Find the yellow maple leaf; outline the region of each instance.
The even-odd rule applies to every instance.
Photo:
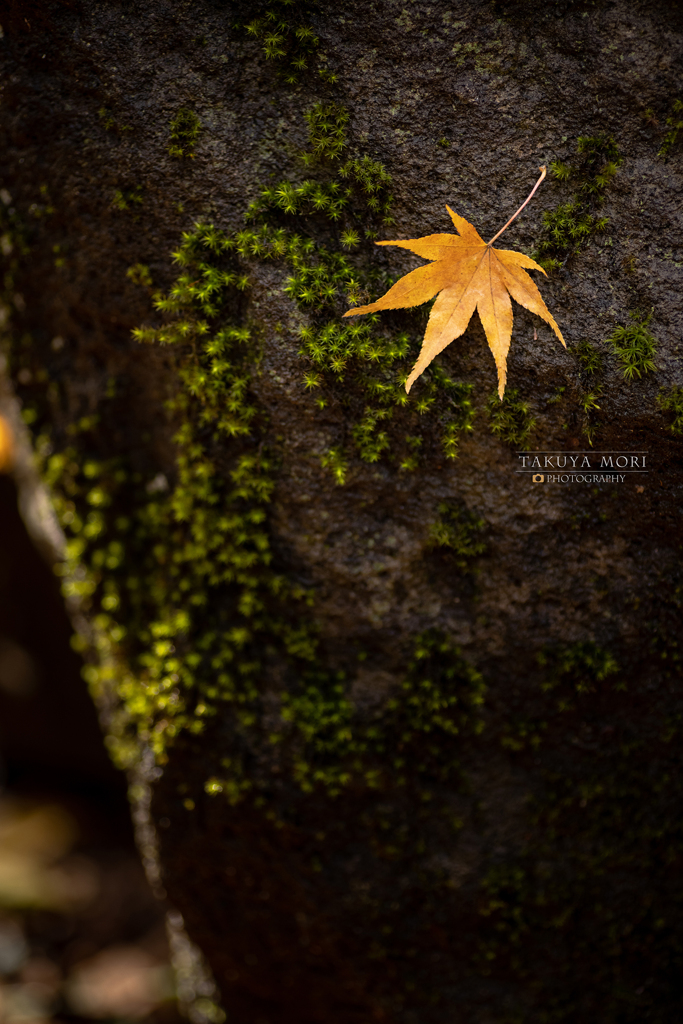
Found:
[[[546,168],[541,166],[541,176],[529,196],[503,228],[487,244],[470,223],[446,206],[458,234],[435,234],[404,241],[382,241],[375,244],[403,247],[432,262],[409,273],[397,282],[376,302],[346,311],[346,317],[384,309],[403,308],[420,305],[438,295],[431,312],[419,357],[405,385],[407,393],[416,379],[445,347],[464,333],[476,308],[497,366],[500,398],[504,396],[508,352],[512,333],[513,317],[510,297],[546,321],[566,348],[560,329],[547,308],[536,285],[526,271],[530,269],[545,272],[533,259],[518,251],[493,249],[492,244],[514,220],[529,201],[545,176]]]

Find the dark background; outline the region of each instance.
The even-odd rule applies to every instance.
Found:
[[[17,494],[11,475],[0,475],[0,749],[2,756],[2,784],[0,790],[0,998],[4,1020],[11,1021],[30,1011],[57,1019],[146,1018],[174,1020],[164,922],[165,905],[154,898],[145,879],[135,846],[125,776],[113,767],[105,749],[94,707],[81,676],[81,661],[70,645],[71,629],[54,574],[34,547],[17,509]],[[16,887],[2,888],[7,857],[18,853],[32,870],[36,892],[18,896]],[[40,895],[41,881],[56,870],[72,881],[73,897],[54,907]],[[89,979],[90,1012],[76,991],[84,976]],[[166,988],[156,984],[162,971]],[[59,841],[63,830],[71,834]]]

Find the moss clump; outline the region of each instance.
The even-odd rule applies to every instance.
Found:
[[[111,203],[112,207],[122,212],[129,210],[132,207],[138,207],[142,205],[143,201],[142,190],[141,186],[136,186],[130,189],[116,189]]]
[[[621,325],[616,327],[612,334],[606,339],[619,359],[624,377],[629,381],[656,370],[656,366],[653,360],[656,349],[656,340],[648,329],[652,317],[653,311],[646,315],[635,313],[631,314],[631,323],[626,326]]]
[[[589,379],[589,390],[583,393],[580,400],[581,408],[583,415],[582,433],[592,448],[600,425],[595,418],[595,412],[600,409],[598,402],[603,390],[602,384],[595,381],[603,372],[603,353],[588,341],[584,340],[572,349],[573,354],[579,358],[583,375]]]
[[[353,412],[351,439],[360,458],[367,463],[390,457],[403,472],[415,469],[425,451],[420,421],[428,412],[439,415],[441,455],[451,459],[457,456],[460,433],[472,430],[474,415],[470,385],[453,380],[436,365],[424,375],[415,397],[409,399],[403,386],[410,369],[411,337],[406,331],[390,333],[377,317],[365,317],[361,323],[344,323],[339,314],[371,291],[383,291],[391,282],[375,269],[372,242],[377,236],[377,225],[391,223],[390,177],[383,166],[366,155],[342,160],[347,144],[347,112],[336,104],[320,102],[307,115],[311,147],[302,156],[303,166],[316,168],[317,176],[299,182],[287,181],[263,189],[246,213],[252,227],[236,234],[239,253],[245,258],[285,260],[291,272],[283,288],[309,320],[300,330],[301,354],[310,365],[303,375],[303,385],[319,409],[338,402]],[[308,226],[317,220],[325,226],[324,235],[332,229],[340,247],[359,250],[353,257],[291,229],[302,221]],[[322,454],[323,465],[331,469],[337,483],[347,480],[348,458],[336,444]]]
[[[485,691],[481,675],[461,657],[460,651],[436,630],[417,636],[406,676],[371,713],[358,708],[350,697],[348,673],[309,669],[303,673],[297,685],[280,693],[280,728],[269,735],[269,745],[305,794],[319,789],[334,798],[351,785],[356,793],[364,789],[390,791],[437,781],[444,782],[459,772],[460,756],[454,738],[476,735],[483,728],[481,714]],[[268,790],[270,781],[248,776],[239,756],[221,760],[223,771],[209,779],[204,790],[211,795],[223,794],[235,805],[249,790]]]
[[[583,412],[583,417],[582,432],[589,444],[592,448],[600,425],[595,418],[593,413],[601,408],[597,401],[602,397],[603,387],[599,386],[584,394],[581,399],[581,405]]]
[[[583,415],[582,427],[581,431],[592,448],[600,425],[594,417],[595,411],[600,409],[598,402],[603,392],[603,385],[594,379],[602,374],[604,361],[602,352],[586,340],[581,340],[572,350],[573,354],[577,357],[581,365],[582,374],[589,379],[589,390],[583,393],[580,400],[580,404]]]
[[[110,722],[108,742],[119,765],[132,764],[144,743],[163,764],[178,733],[200,734],[221,706],[221,721],[234,732],[227,759],[219,752],[205,789],[239,803],[246,795],[261,802],[273,779],[258,766],[277,760],[301,789],[338,793],[351,782],[367,787],[389,786],[415,783],[419,775],[445,777],[458,766],[451,739],[457,732],[477,729],[482,680],[440,634],[420,637],[408,674],[369,718],[351,699],[352,669],[325,665],[319,653],[308,593],[276,570],[267,525],[278,453],[266,447],[265,423],[251,395],[251,381],[261,350],[247,317],[245,297],[254,260],[280,261],[284,269],[282,287],[306,319],[298,337],[306,387],[318,408],[337,401],[351,410],[351,447],[367,462],[390,457],[397,469],[413,470],[426,442],[418,423],[428,414],[440,420],[440,457],[456,455],[460,431],[471,428],[470,386],[452,380],[438,367],[431,367],[418,394],[408,398],[403,387],[410,364],[410,335],[378,327],[375,320],[346,325],[338,315],[356,295],[387,286],[387,276],[375,268],[372,242],[380,224],[390,220],[389,176],[379,162],[348,152],[347,115],[341,107],[320,103],[308,113],[311,146],[303,162],[316,176],[266,189],[248,211],[246,227],[231,236],[210,224],[196,223],[173,255],[179,274],[168,291],[154,296],[158,322],[133,331],[139,343],[163,346],[177,379],[164,411],[174,429],[175,461],[142,471],[137,447],[109,458],[111,426],[120,414],[114,380],[108,384],[97,412],[77,417],[58,433],[47,432],[60,391],[38,369],[35,347],[20,347],[20,365],[36,382],[36,405],[27,410],[67,542],[67,557],[60,569],[65,594],[79,598],[88,624],[78,642],[87,661],[86,676],[95,695],[115,690],[121,704]],[[339,484],[344,482],[352,460],[345,445],[336,444],[321,456]],[[129,267],[128,277],[139,286],[152,287],[147,265]],[[264,691],[265,680],[281,680],[277,693]],[[340,251],[342,245],[359,250],[352,257]]]
[[[146,479],[125,455],[113,460],[99,457],[101,417],[82,417],[60,442],[43,437],[44,471],[69,542],[63,572],[65,593],[79,596],[95,630],[80,643],[90,662],[86,674],[95,693],[115,684],[124,709],[111,726],[110,744],[119,764],[134,759],[141,738],[163,763],[169,742],[182,731],[201,732],[220,704],[234,707],[232,719],[241,735],[235,749],[263,746],[263,680],[267,665],[277,664],[286,683],[281,696],[283,722],[272,743],[293,751],[289,767],[302,787],[321,784],[334,793],[347,779],[346,753],[325,738],[338,711],[343,720],[348,699],[340,674],[312,667],[317,658],[315,631],[307,608],[311,597],[274,569],[267,526],[267,508],[274,485],[274,456],[263,444],[264,424],[250,395],[251,374],[259,359],[259,346],[242,312],[252,259],[280,259],[293,269],[283,286],[302,310],[312,307],[322,318],[312,335],[301,334],[311,366],[307,383],[313,393],[320,387],[314,373],[344,376],[338,355],[355,363],[367,399],[352,431],[358,451],[371,462],[385,452],[382,424],[392,415],[395,394],[408,401],[399,385],[407,339],[373,334],[369,324],[339,339],[337,318],[327,323],[333,300],[325,288],[347,289],[356,274],[365,284],[373,278],[353,267],[345,256],[293,231],[278,197],[266,194],[252,219],[258,224],[230,236],[209,224],[196,224],[173,255],[180,271],[168,293],[155,295],[155,306],[165,322],[133,331],[139,343],[165,346],[180,383],[165,410],[175,425],[176,465]],[[346,187],[351,210],[366,218],[385,214],[370,201],[385,187],[387,176],[381,166],[359,159],[342,166],[352,179]],[[320,142],[316,165],[329,186],[340,169],[339,126],[346,118],[319,105],[309,123]],[[222,760],[207,784],[210,792],[224,792],[235,802],[257,786],[247,753]],[[349,458],[340,447],[323,456],[339,483],[344,480]],[[435,377],[453,407],[465,392],[436,369]],[[370,740],[354,715],[354,758],[371,749]],[[147,288],[151,282],[147,268],[136,264],[128,277]],[[420,447],[420,437],[406,436],[407,458]],[[424,415],[436,401],[428,395],[413,415]],[[326,771],[302,767],[328,758]],[[310,286],[316,291],[313,304],[302,291]],[[302,199],[316,206],[314,192]],[[317,360],[315,344],[326,346]],[[35,413],[38,432],[43,413]]]
[[[474,411],[470,396],[473,386],[453,380],[438,367],[433,367],[424,382],[421,396],[414,400],[410,409],[404,386],[408,371],[407,358],[411,341],[406,333],[388,337],[373,330],[380,317],[370,315],[363,323],[346,326],[334,321],[317,329],[308,326],[301,328],[302,354],[307,356],[315,369],[304,375],[305,386],[318,391],[317,403],[322,408],[336,397],[347,379],[351,381],[352,396],[361,392],[363,407],[350,432],[358,454],[363,461],[373,463],[400,445],[397,458],[400,470],[410,471],[418,467],[423,438],[419,430],[419,418],[431,411],[439,399],[450,398],[449,406],[441,414],[443,429],[441,437],[442,452],[447,459],[457,457],[460,432],[472,430]],[[397,412],[405,410],[401,423],[405,432],[402,438],[390,433],[389,427]]]
[[[291,727],[284,739],[297,781],[306,792],[320,785],[334,796],[350,783],[387,790],[418,784],[423,777],[445,781],[458,771],[460,759],[453,740],[458,736],[476,735],[483,727],[480,713],[486,691],[481,675],[462,658],[460,651],[439,632],[432,630],[416,638],[413,655],[406,677],[377,709],[369,713],[360,712],[349,697],[345,674],[328,675],[317,672],[305,674],[300,689],[283,695],[282,719]]]
[[[486,551],[486,544],[481,535],[487,526],[485,520],[464,507],[450,503],[442,503],[439,507],[439,518],[431,525],[428,543],[428,547],[444,549],[454,555],[456,565],[462,569],[466,569],[472,560]]]
[[[136,285],[149,289],[152,287],[152,279],[149,267],[146,264],[138,263],[128,268],[125,275]]]
[[[339,104],[332,102],[326,103],[320,102],[304,115],[309,129],[310,153],[305,155],[308,162],[316,159],[323,159],[334,160],[339,158],[346,145],[346,128],[349,118],[348,111]]]
[[[672,114],[666,119],[666,124],[669,129],[663,141],[658,155],[665,156],[676,147],[679,132],[683,129],[683,100],[677,98],[672,105]]]
[[[578,358],[581,364],[582,371],[590,376],[599,375],[603,369],[603,356],[602,352],[586,340],[581,340],[572,350],[573,354]]]
[[[167,295],[157,296],[156,305],[167,317],[165,326],[136,330],[139,341],[169,346],[181,386],[167,408],[176,425],[177,463],[170,482],[162,473],[146,481],[122,460],[97,459],[98,423],[87,423],[77,434],[78,445],[46,456],[45,475],[55,497],[56,509],[69,540],[63,569],[65,593],[79,595],[95,627],[99,656],[86,672],[96,693],[115,676],[126,713],[110,739],[119,762],[135,755],[136,743],[131,726],[163,762],[167,743],[182,729],[199,732],[219,701],[234,704],[237,719],[246,724],[257,715],[264,651],[293,665],[313,659],[315,647],[312,629],[306,623],[306,594],[273,570],[265,520],[273,484],[271,460],[258,441],[258,414],[249,396],[250,373],[258,352],[248,327],[235,322],[247,277],[238,270],[234,241],[207,225],[186,234],[175,257],[182,271]]]
[[[170,123],[170,144],[168,148],[169,155],[180,158],[187,157],[193,158],[195,147],[201,131],[201,122],[196,113],[187,108],[180,108]]]
[[[683,434],[683,387],[674,387],[668,390],[662,390],[657,398],[657,403],[660,409],[664,411],[672,414],[673,418],[669,425],[669,429],[673,435],[678,435]]]
[[[545,678],[541,685],[543,690],[547,692],[555,689],[561,684],[568,686],[577,694],[593,692],[597,683],[601,683],[618,671],[618,666],[613,654],[591,641],[587,641],[559,650],[547,649],[539,654],[537,659],[538,663],[544,670]]]
[[[307,21],[315,3],[295,2],[291,0],[270,0],[264,14],[243,26],[249,35],[261,42],[263,52],[268,60],[276,63],[279,73],[287,84],[294,85],[299,81],[301,75],[312,68],[319,45],[319,39]],[[338,77],[323,66],[318,72],[327,82],[334,83]]]
[[[325,452],[321,457],[321,465],[325,468],[330,470],[337,484],[341,486],[345,484],[348,473],[348,460],[341,449],[337,447],[332,447]]]
[[[553,211],[546,211],[543,216],[544,233],[536,248],[535,257],[546,270],[557,270],[588,241],[593,234],[604,232],[608,223],[607,218],[599,215],[599,208],[604,199],[608,187],[618,170],[621,160],[618,148],[611,138],[583,136],[579,138],[577,149],[579,160],[576,167],[560,162],[551,163],[551,171],[558,181],[574,184],[575,192],[573,198]]]
[[[309,127],[310,149],[300,154],[301,163],[306,167],[318,169],[318,180],[308,179],[298,183],[286,181],[262,189],[260,198],[251,203],[247,212],[247,221],[262,221],[270,215],[281,213],[302,216],[323,215],[333,222],[337,222],[346,216],[367,224],[367,215],[379,215],[385,225],[393,223],[390,213],[392,198],[389,192],[390,176],[383,165],[367,156],[339,163],[343,152],[347,147],[347,131],[348,113],[339,105],[331,103],[318,103],[306,115]],[[344,243],[347,247],[355,247],[360,236],[350,224]],[[374,237],[373,225],[367,225],[364,232],[365,237]]]
[[[116,119],[112,111],[108,107],[103,107],[98,110],[98,115],[105,129],[106,130],[115,132],[121,135],[132,130],[130,126],[120,124]]]
[[[508,389],[505,393],[503,400],[500,400],[497,392],[492,393],[487,402],[487,410],[489,417],[489,428],[491,432],[507,443],[521,449],[527,442],[536,422],[529,409],[528,404],[521,399],[516,389]]]

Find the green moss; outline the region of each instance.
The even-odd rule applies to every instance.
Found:
[[[497,392],[492,393],[487,402],[487,410],[489,417],[489,428],[492,433],[514,447],[523,448],[526,444],[535,425],[536,421],[532,415],[526,402],[521,399],[516,389],[508,389],[505,393],[503,400],[500,400]]]
[[[603,369],[603,356],[602,352],[586,340],[582,340],[571,350],[577,357],[581,364],[583,372],[590,376],[599,375]]]
[[[599,207],[604,200],[607,189],[618,170],[621,160],[618,148],[610,137],[579,137],[577,149],[579,158],[576,167],[557,161],[551,164],[551,171],[557,180],[573,184],[576,190],[571,200],[543,214],[544,233],[536,248],[535,257],[546,270],[558,269],[594,235],[605,231],[608,224],[607,218],[599,214]]]
[[[349,118],[348,111],[340,105],[332,102],[326,103],[320,102],[304,115],[309,128],[310,154],[306,156],[308,160],[315,158],[333,160],[338,159],[346,145],[346,128]]]
[[[487,546],[481,535],[487,526],[485,520],[464,507],[450,503],[442,503],[439,507],[439,518],[431,525],[428,547],[444,549],[454,554],[456,566],[465,570],[472,560],[485,552]]]
[[[618,325],[606,341],[610,344],[620,363],[624,377],[630,381],[657,369],[653,359],[656,349],[656,340],[648,329],[652,317],[653,311],[645,315],[636,313],[631,314],[631,323],[626,326]]]
[[[111,110],[107,107],[103,107],[98,110],[98,115],[104,127],[108,131],[112,131],[121,134],[132,130],[130,126],[119,124]]]
[[[594,416],[594,412],[601,410],[598,401],[603,393],[603,387],[599,386],[583,394],[581,400],[581,405],[583,412],[583,416],[582,433],[587,439],[592,448],[600,425]]]
[[[46,455],[45,475],[69,541],[62,571],[66,596],[78,596],[94,624],[97,655],[85,673],[95,693],[103,693],[114,679],[126,713],[112,728],[108,743],[120,764],[135,756],[136,743],[131,724],[163,763],[168,742],[183,729],[198,732],[220,702],[232,703],[239,727],[257,743],[262,712],[259,683],[265,650],[282,658],[302,681],[281,693],[283,727],[270,736],[270,743],[284,746],[293,776],[305,792],[320,785],[332,796],[354,779],[373,787],[384,783],[384,754],[391,751],[397,768],[417,736],[432,732],[428,758],[446,772],[458,761],[446,740],[462,729],[478,727],[475,712],[483,697],[481,678],[445,639],[433,633],[419,639],[406,681],[369,723],[356,713],[347,695],[344,675],[304,668],[317,656],[314,632],[307,622],[306,595],[272,570],[265,510],[273,485],[268,458],[255,443],[256,410],[248,400],[249,366],[254,357],[249,328],[219,326],[222,303],[242,280],[230,262],[236,243],[207,225],[187,234],[176,256],[184,271],[167,296],[156,299],[170,317],[166,327],[139,329],[138,340],[178,348],[177,367],[184,387],[168,409],[177,422],[177,479],[172,487],[158,477],[147,483],[115,460],[107,463],[77,455],[75,449]],[[256,786],[239,755],[225,760],[207,782],[206,791],[238,802]],[[228,474],[218,473],[212,450],[227,437],[246,439]],[[86,423],[78,435],[86,444],[97,424]],[[93,638],[83,637],[81,646],[86,654]]]
[[[658,155],[665,156],[675,148],[678,140],[678,134],[683,128],[683,100],[677,98],[672,105],[672,114],[666,119],[666,124],[669,129],[663,141]]]
[[[247,33],[261,42],[263,52],[268,60],[275,63],[281,76],[287,84],[294,85],[299,81],[302,74],[312,69],[318,56],[319,39],[309,23],[310,13],[318,4],[285,0],[270,0],[263,15],[244,25]],[[326,82],[335,83],[338,77],[323,65],[319,70],[319,74]]]
[[[594,415],[600,408],[598,401],[603,393],[603,385],[595,380],[603,374],[603,353],[588,341],[582,340],[572,349],[572,353],[577,357],[581,365],[581,371],[584,378],[584,384],[588,384],[589,390],[584,391],[580,399],[580,406],[582,414],[582,426],[581,431],[592,447],[596,438],[600,425]]]
[[[325,468],[330,470],[337,484],[341,486],[345,484],[348,473],[348,460],[344,453],[340,448],[333,447],[324,452],[321,458],[321,465]]]
[[[553,690],[562,684],[576,694],[593,692],[596,685],[618,672],[618,666],[612,654],[591,641],[587,641],[559,650],[549,648],[539,654],[537,659],[538,663],[545,671],[545,679],[541,686],[544,691]]]
[[[268,741],[304,794],[319,790],[334,798],[351,785],[356,793],[363,789],[388,791],[421,785],[428,780],[443,782],[459,773],[460,755],[454,740],[478,734],[483,727],[481,713],[485,690],[482,678],[461,656],[460,651],[434,630],[417,637],[406,677],[370,712],[360,710],[350,698],[346,672],[329,673],[316,668],[305,671],[291,690],[281,691],[280,727],[269,734]],[[211,795],[224,794],[232,804],[269,786],[268,780],[260,780],[245,769],[244,758],[239,755],[221,759],[221,769],[206,782],[205,791]]]
[[[338,795],[342,829],[352,819],[350,850],[367,852],[367,911],[363,923],[369,955],[408,966],[425,928],[431,944],[442,919],[463,923],[455,950],[465,978],[475,948],[475,969],[508,992],[500,1020],[563,1024],[585,1019],[669,1024],[680,1002],[682,902],[676,866],[683,853],[680,819],[680,718],[672,709],[670,690],[679,682],[680,580],[651,635],[657,670],[629,692],[613,655],[590,641],[544,652],[537,678],[531,669],[518,702],[498,703],[509,682],[503,678],[484,731],[483,679],[444,636],[434,631],[406,642],[407,667],[369,708],[354,696],[355,664],[331,665],[317,646],[307,594],[276,572],[267,526],[268,505],[276,477],[277,451],[267,448],[265,422],[249,392],[261,347],[242,311],[252,258],[287,260],[295,277],[302,266],[347,275],[332,259],[334,230],[363,232],[346,217],[361,193],[336,220],[323,214],[325,246],[291,227],[295,213],[269,207],[250,234],[227,235],[206,224],[186,233],[176,255],[179,277],[157,304],[165,323],[138,329],[139,341],[161,345],[181,384],[167,411],[176,432],[177,462],[142,474],[133,457],[102,459],[121,406],[77,411],[64,436],[46,433],[48,382],[35,387],[36,404],[26,408],[69,546],[63,573],[64,592],[80,596],[94,629],[80,637],[94,691],[117,689],[124,706],[112,714],[108,741],[120,764],[137,758],[141,737],[161,760],[179,731],[199,732],[220,708],[221,730],[204,790],[234,804],[249,800],[270,822],[289,813],[298,839],[319,819],[319,802],[274,797],[273,767],[307,793]],[[320,363],[303,350],[311,401],[346,401],[359,439],[335,450],[333,468],[350,464],[350,456],[412,407],[397,405],[393,416],[372,421],[361,399],[368,392],[354,379],[395,370],[390,349],[373,356],[368,340],[326,337]],[[519,801],[512,841],[483,841],[475,855],[486,864],[484,886],[452,879],[461,851],[456,845],[468,780],[460,778],[464,751],[476,766],[506,758],[516,794],[533,792],[528,802]],[[451,506],[441,514],[446,546],[468,562],[481,542],[479,528]],[[509,442],[527,439],[529,409],[510,391],[507,406],[491,396],[492,423]],[[9,248],[6,286],[13,295],[20,233],[0,192],[3,235]],[[293,296],[317,336],[341,309],[319,293],[312,304]],[[40,371],[40,344],[16,338],[12,366]],[[423,1001],[432,979],[416,970],[394,987]],[[362,248],[362,260],[347,263],[356,281],[381,284]],[[447,390],[441,384],[418,414],[439,417]],[[428,443],[401,422],[407,458]],[[327,870],[318,834],[310,870]],[[201,793],[182,792],[184,807],[201,812]],[[325,156],[313,165],[322,176],[342,161]],[[384,346],[400,342],[370,324]],[[587,352],[583,373],[596,376]],[[405,932],[411,912],[418,924]]]
[[[168,318],[163,328],[140,328],[135,334],[141,342],[169,345],[182,388],[167,408],[176,425],[177,460],[173,482],[159,475],[147,483],[121,461],[104,462],[85,453],[96,444],[97,423],[88,423],[78,432],[80,447],[45,456],[45,477],[55,496],[56,509],[69,540],[63,572],[65,593],[79,597],[94,624],[98,656],[88,668],[87,677],[95,692],[101,692],[115,676],[126,713],[109,739],[120,762],[136,751],[131,725],[163,761],[167,744],[182,729],[201,731],[205,719],[215,713],[216,701],[234,703],[238,718],[249,721],[259,700],[257,680],[262,669],[262,652],[268,644],[294,663],[310,661],[316,652],[313,631],[306,623],[306,595],[271,568],[270,542],[265,527],[267,505],[273,488],[271,460],[258,444],[257,410],[249,398],[250,371],[258,355],[249,328],[225,321],[247,281],[235,265],[235,242],[207,225],[186,234],[175,258],[183,269],[173,288],[155,302]]]
[[[669,429],[673,435],[678,435],[683,434],[683,387],[674,387],[668,390],[662,390],[657,397],[657,403],[660,409],[664,411],[672,414],[673,418],[669,425]]]
[[[236,234],[238,252],[245,258],[285,260],[291,272],[283,288],[309,320],[300,330],[301,354],[308,364],[301,381],[319,410],[338,402],[352,412],[351,440],[359,457],[368,463],[388,458],[403,471],[415,470],[425,452],[420,419],[428,413],[439,417],[441,454],[448,458],[457,457],[460,435],[473,429],[474,410],[471,400],[472,385],[454,381],[436,365],[424,375],[413,399],[406,395],[404,385],[411,367],[411,338],[408,332],[391,333],[376,316],[364,317],[362,322],[345,323],[339,318],[341,310],[371,291],[385,290],[392,282],[375,268],[374,241],[378,225],[391,223],[390,177],[382,165],[366,155],[342,160],[347,145],[347,112],[337,104],[320,102],[307,115],[311,148],[300,156],[305,167],[317,170],[317,177],[265,187],[247,211],[247,222],[254,226]],[[312,218],[331,227],[340,247],[359,249],[352,257],[291,229],[298,222],[310,225]],[[336,444],[321,457],[339,484],[347,478],[349,456]]]
[[[163,325],[140,327],[133,332],[139,343],[165,346],[180,385],[165,409],[175,428],[176,465],[146,480],[126,457],[103,460],[97,454],[103,422],[99,414],[74,421],[60,450],[43,434],[38,446],[44,457],[44,474],[68,539],[66,560],[60,570],[65,594],[79,598],[93,631],[78,640],[88,662],[86,677],[96,695],[116,687],[122,712],[114,717],[108,741],[119,764],[134,760],[141,739],[163,763],[170,743],[182,731],[201,732],[220,706],[229,703],[242,742],[257,750],[263,741],[263,680],[267,664],[277,663],[287,682],[281,696],[282,720],[269,742],[283,752],[294,778],[306,790],[319,785],[334,794],[352,779],[377,780],[388,721],[403,721],[405,703],[444,712],[429,728],[448,731],[453,701],[441,683],[409,680],[371,728],[351,709],[345,675],[318,666],[316,631],[309,612],[310,596],[274,569],[267,525],[267,507],[273,490],[275,454],[264,445],[266,425],[251,397],[251,377],[260,359],[260,346],[240,312],[253,260],[280,260],[292,269],[282,288],[311,319],[301,333],[302,357],[310,364],[303,383],[319,404],[346,399],[347,374],[359,413],[350,430],[357,453],[369,463],[385,457],[397,435],[404,440],[395,467],[413,469],[423,441],[411,425],[442,403],[443,453],[454,454],[460,429],[472,420],[468,386],[451,381],[438,367],[407,417],[397,419],[391,441],[386,425],[409,403],[401,384],[407,372],[408,336],[377,331],[372,323],[341,326],[334,308],[339,294],[382,279],[365,261],[353,265],[347,256],[293,229],[292,218],[318,216],[327,226],[342,218],[348,232],[353,218],[366,225],[388,216],[388,176],[380,164],[364,157],[343,158],[347,117],[341,108],[318,103],[308,119],[311,137],[310,161],[320,180],[267,188],[248,214],[249,227],[230,236],[209,224],[196,224],[173,255],[180,272],[168,292],[154,297]],[[207,782],[207,793],[223,792],[233,803],[250,794],[257,800],[259,784],[244,757],[223,758]],[[461,678],[478,687],[479,678],[442,639],[420,640],[419,649],[444,662],[443,679]],[[337,445],[321,456],[339,484],[344,482],[350,465],[349,453]],[[138,264],[128,270],[129,279],[149,289],[152,282],[147,265]],[[45,411],[35,416],[37,432]]]
[[[348,697],[344,674],[331,675],[318,672],[306,674],[298,691],[283,694],[282,718],[291,725],[289,754],[295,776],[304,791],[311,791],[319,785],[335,796],[347,785],[384,789],[420,784],[421,776],[444,781],[459,771],[459,753],[454,744],[455,737],[477,734],[482,728],[481,711],[485,690],[481,675],[463,659],[459,650],[437,631],[429,631],[417,638],[406,677],[372,713],[360,713]]]
[[[152,280],[149,268],[146,264],[138,263],[128,268],[125,275],[135,284],[148,289],[152,287]]]
[[[123,212],[128,210],[132,207],[137,207],[142,205],[143,201],[141,186],[136,186],[131,189],[116,189],[112,201],[112,207]]]
[[[188,157],[193,158],[195,147],[201,131],[201,122],[196,113],[184,107],[179,109],[170,122],[170,144],[168,148],[169,155],[181,158]]]

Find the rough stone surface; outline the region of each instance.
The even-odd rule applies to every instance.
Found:
[[[334,488],[319,453],[347,436],[347,412],[339,402],[318,415],[303,389],[295,307],[282,292],[285,268],[255,262],[248,318],[261,330],[264,354],[253,390],[281,459],[269,528],[279,567],[313,589],[325,660],[351,671],[351,700],[370,709],[401,682],[411,656],[409,639],[430,627],[444,631],[484,676],[488,688],[482,736],[461,741],[461,781],[434,790],[462,823],[457,832],[423,812],[419,796],[350,791],[333,800],[283,783],[274,799],[289,824],[277,829],[249,801],[236,807],[202,792],[219,751],[230,751],[235,729],[227,709],[200,738],[180,737],[155,789],[165,887],[213,967],[231,1023],[387,1021],[402,1024],[673,1020],[680,1009],[683,938],[680,922],[680,755],[680,672],[673,647],[680,629],[680,518],[683,502],[683,451],[655,400],[660,389],[683,385],[679,348],[683,323],[680,148],[657,156],[681,81],[683,11],[666,2],[323,2],[310,17],[338,80],[328,95],[348,107],[350,151],[380,159],[393,177],[395,238],[448,230],[446,201],[489,238],[526,196],[541,163],[573,159],[579,135],[613,136],[624,160],[603,204],[610,226],[540,286],[570,345],[585,339],[607,352],[596,450],[648,452],[650,474],[615,485],[539,486],[518,472],[516,452],[490,433],[485,404],[495,385],[495,368],[478,321],[441,357],[444,368],[475,385],[476,427],[454,462],[440,458],[437,433],[416,473],[354,460],[347,485]],[[234,22],[253,13],[251,4],[83,3],[9,6],[2,16],[2,182],[33,229],[13,314],[19,331],[30,331],[47,374],[60,381],[68,401],[54,410],[54,430],[98,408],[111,376],[119,381],[118,418],[101,437],[102,457],[125,452],[151,480],[160,470],[173,478],[174,450],[162,403],[176,386],[165,352],[133,343],[130,329],[155,319],[147,293],[126,278],[126,268],[143,261],[160,287],[174,277],[168,255],[195,218],[235,231],[263,183],[305,176],[296,156],[308,139],[303,114],[322,94],[315,76],[289,87]],[[517,308],[508,375],[537,418],[531,449],[584,450],[579,366],[544,325]],[[550,714],[538,653],[593,643],[619,664],[619,686],[603,686],[551,719],[540,747],[508,742],[518,723]],[[425,544],[439,505],[448,499],[485,519],[487,550],[467,572]],[[603,341],[634,309],[653,310],[657,372],[628,384]],[[508,246],[532,249],[542,230],[542,212],[568,200],[571,189],[550,179],[506,237]],[[169,120],[183,104],[195,109],[204,127],[193,161],[167,155]],[[377,263],[397,275],[415,266],[414,256],[388,248]],[[112,207],[113,192],[142,187],[143,204],[125,212]],[[97,112],[104,105],[131,132],[107,132]],[[386,838],[403,830],[412,853],[393,855]],[[31,220],[31,205],[43,203],[55,213]],[[17,382],[19,396],[29,402],[32,384]],[[195,810],[184,807],[180,787],[194,796]],[[360,670],[348,668],[358,651],[366,653]]]

